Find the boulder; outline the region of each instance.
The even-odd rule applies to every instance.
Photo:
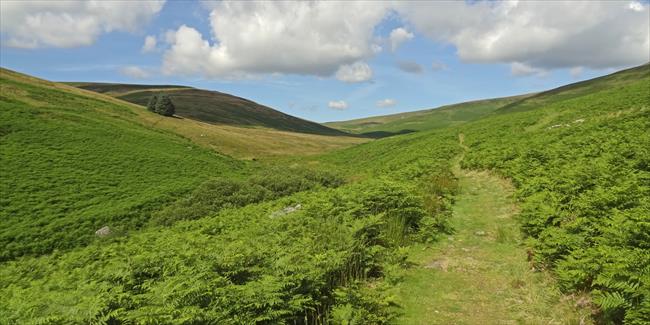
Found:
[[[270,218],[275,218],[289,214],[301,209],[302,208],[302,204],[298,204],[294,206],[289,206],[277,211],[273,212],[270,216]]]
[[[104,226],[96,231],[95,234],[96,235],[100,237],[103,237],[107,236],[111,234],[111,231],[109,227],[108,226]]]

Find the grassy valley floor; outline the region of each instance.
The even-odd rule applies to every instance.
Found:
[[[396,295],[402,314],[396,323],[413,325],[418,324],[589,324],[589,310],[574,310],[574,297],[563,297],[556,287],[553,279],[545,272],[535,272],[528,261],[516,217],[518,210],[512,195],[514,189],[508,181],[486,172],[467,171],[456,168],[455,175],[459,178],[460,188],[453,209],[454,215],[451,221],[454,233],[441,241],[431,245],[419,244],[410,247],[409,260],[412,266],[405,271],[404,280],[396,287]]]

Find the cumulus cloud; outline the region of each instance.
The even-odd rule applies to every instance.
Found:
[[[515,62],[511,64],[511,74],[514,76],[523,77],[536,75],[538,76],[542,76],[546,75],[547,71],[543,69],[533,67],[523,63],[519,62]]]
[[[366,2],[217,2],[210,5],[211,35],[203,35],[194,28],[184,25],[168,34],[169,47],[164,56],[163,71],[169,74],[200,75],[213,78],[279,73],[330,76],[341,70],[341,76],[357,62],[366,60],[381,51],[375,31],[377,26],[389,12],[395,12],[410,28],[400,27],[389,32],[386,46],[393,50],[419,32],[438,42],[454,45],[461,60],[468,62],[511,64],[512,74],[525,75],[532,69],[547,70],[580,66],[587,68],[603,68],[627,66],[647,62],[650,55],[650,14],[648,4],[636,1],[559,1],[488,1],[374,2],[370,4]],[[414,64],[407,64],[406,71],[415,72],[419,70]],[[434,71],[442,66],[431,65]],[[363,79],[340,77],[349,80]]]
[[[400,28],[393,29],[390,34],[389,36],[390,46],[391,44],[391,49],[393,52],[404,42],[409,40],[413,38],[414,36],[413,34],[402,27],[398,27]]]
[[[388,107],[392,107],[396,105],[398,103],[393,99],[387,99],[389,98],[381,100],[380,100],[376,102],[376,106],[382,108]]]
[[[156,49],[157,41],[156,37],[151,35],[147,36],[146,35],[144,43],[141,49],[142,52],[145,53],[151,52],[155,50]]]
[[[636,1],[630,2],[628,7],[632,10],[639,12],[643,11],[643,9],[644,9],[642,4]]]
[[[149,77],[150,77],[150,72],[142,68],[135,66],[125,66],[120,69],[119,72],[124,75],[134,79],[145,79]]]
[[[168,74],[196,74],[208,77],[226,77],[276,73],[302,74],[330,76],[343,66],[350,65],[374,55],[376,51],[374,29],[388,11],[388,5],[384,3],[369,4],[361,2],[224,2],[215,3],[210,16],[210,22],[214,41],[210,41],[194,28],[184,25],[169,33],[167,39],[171,45],[164,55],[163,71]]]
[[[149,1],[4,1],[0,1],[0,29],[2,31],[3,45],[21,48],[60,47],[66,48],[91,45],[103,33],[114,31],[134,31],[146,23],[161,10],[164,4],[165,0],[153,0]]]
[[[337,110],[344,110],[348,108],[348,104],[344,101],[343,100],[340,100],[336,101],[329,101],[328,106],[329,108]]]
[[[409,73],[418,74],[423,72],[424,71],[424,67],[418,63],[413,61],[399,61],[397,64],[399,69],[405,72]]]
[[[336,77],[338,80],[350,83],[362,82],[367,81],[371,79],[373,75],[372,69],[364,62],[356,62],[349,65],[344,65],[340,67],[336,73]]]
[[[417,30],[437,41],[454,44],[460,58],[467,62],[495,63],[520,63],[530,67],[548,69],[581,66],[592,68],[602,68],[641,64],[648,61],[650,54],[650,31],[649,6],[640,2],[610,1],[550,1],[464,2],[418,2],[398,3],[396,9],[403,18],[413,24]]]

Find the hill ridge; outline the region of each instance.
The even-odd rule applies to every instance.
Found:
[[[69,82],[68,84],[83,89],[105,94],[139,105],[146,106],[150,96],[155,93],[162,92],[169,92],[176,107],[176,115],[212,124],[251,127],[264,127],[282,131],[333,136],[354,136],[340,130],[334,129],[318,123],[290,115],[246,98],[214,90],[201,89],[189,86],[175,85],[158,85],[88,82]]]
[[[463,124],[487,117],[493,114],[502,114],[508,112],[530,110],[547,104],[578,97],[615,86],[627,84],[650,76],[650,62],[642,65],[625,69],[601,76],[564,85],[543,91],[519,95],[476,100],[437,107],[402,113],[375,116],[344,121],[334,121],[323,124],[348,132],[360,134],[379,134],[384,133],[389,135],[434,129]]]

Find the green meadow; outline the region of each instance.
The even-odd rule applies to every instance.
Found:
[[[257,154],[237,143],[213,145],[188,132],[197,122],[187,111],[183,117],[160,117],[138,105],[121,100],[142,92],[101,94],[2,70],[0,105],[1,209],[0,248],[0,324],[323,324],[648,324],[650,315],[650,64],[537,94],[465,103],[415,113],[327,124],[341,130],[318,135],[339,139],[336,145],[313,147],[308,154],[295,154],[302,144],[306,148],[321,139],[283,133],[293,146],[272,155]],[[371,141],[344,132],[379,137]],[[243,155],[223,154],[221,147]],[[94,233],[106,225],[108,234]],[[206,130],[223,126],[207,123]]]

